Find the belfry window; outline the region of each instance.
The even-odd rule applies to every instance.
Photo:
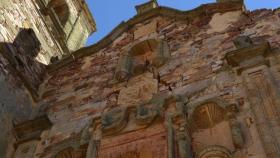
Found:
[[[70,15],[70,12],[69,7],[66,1],[64,0],[51,0],[48,5],[49,8],[53,9],[57,16],[62,26],[63,27],[64,27],[68,20]]]

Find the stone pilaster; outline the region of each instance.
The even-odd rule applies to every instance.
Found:
[[[251,44],[250,40],[241,40],[247,37],[242,38],[238,38],[234,43],[238,49],[236,51],[230,52],[226,56],[229,65],[231,65],[242,78],[246,88],[248,98],[251,104],[251,108],[255,116],[256,125],[266,153],[267,157],[272,158],[279,157],[280,152],[279,129],[280,131],[279,122],[279,99],[278,95],[279,93],[279,89],[275,83],[274,85],[274,80],[271,74],[268,61],[266,58],[270,52],[270,46],[268,43],[264,43],[257,45]]]

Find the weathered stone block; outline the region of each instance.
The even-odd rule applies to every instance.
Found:
[[[137,105],[150,100],[153,96],[155,94],[158,92],[158,82],[157,80],[153,78],[153,74],[151,73],[147,73],[140,75],[130,79],[127,84],[127,87],[122,89],[121,90],[118,99],[118,105],[122,106],[123,107],[137,106]]]

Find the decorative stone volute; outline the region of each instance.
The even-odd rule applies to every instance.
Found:
[[[141,105],[137,107],[136,118],[136,123],[140,125],[150,124],[156,117],[157,115],[157,111],[151,108],[149,108]]]
[[[110,135],[110,134],[118,132],[124,128],[127,122],[127,118],[128,114],[127,113],[127,109],[125,108],[115,108],[108,112],[104,113],[101,119],[102,123],[102,131],[104,135]]]

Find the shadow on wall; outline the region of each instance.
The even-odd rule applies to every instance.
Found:
[[[1,128],[0,137],[0,157],[4,158],[7,153],[7,146],[14,138],[12,131],[14,125],[22,122],[32,118],[34,112],[33,105],[33,101],[26,92],[26,88],[27,88],[34,100],[38,97],[37,92],[39,85],[42,81],[42,76],[45,69],[44,65],[36,61],[36,57],[41,49],[41,45],[33,30],[31,29],[20,29],[20,31],[15,39],[13,43],[0,43],[0,130]],[[34,117],[37,115],[35,113]]]
[[[32,96],[35,101],[38,96],[37,91],[39,86],[43,79],[42,76],[45,70],[45,65],[44,65],[35,60],[41,49],[41,44],[37,37],[36,38],[35,32],[31,29],[20,29],[20,31],[16,37],[13,43],[0,43],[1,55],[9,62],[3,67],[16,78],[20,79],[17,86],[21,86],[22,84],[28,89]]]

